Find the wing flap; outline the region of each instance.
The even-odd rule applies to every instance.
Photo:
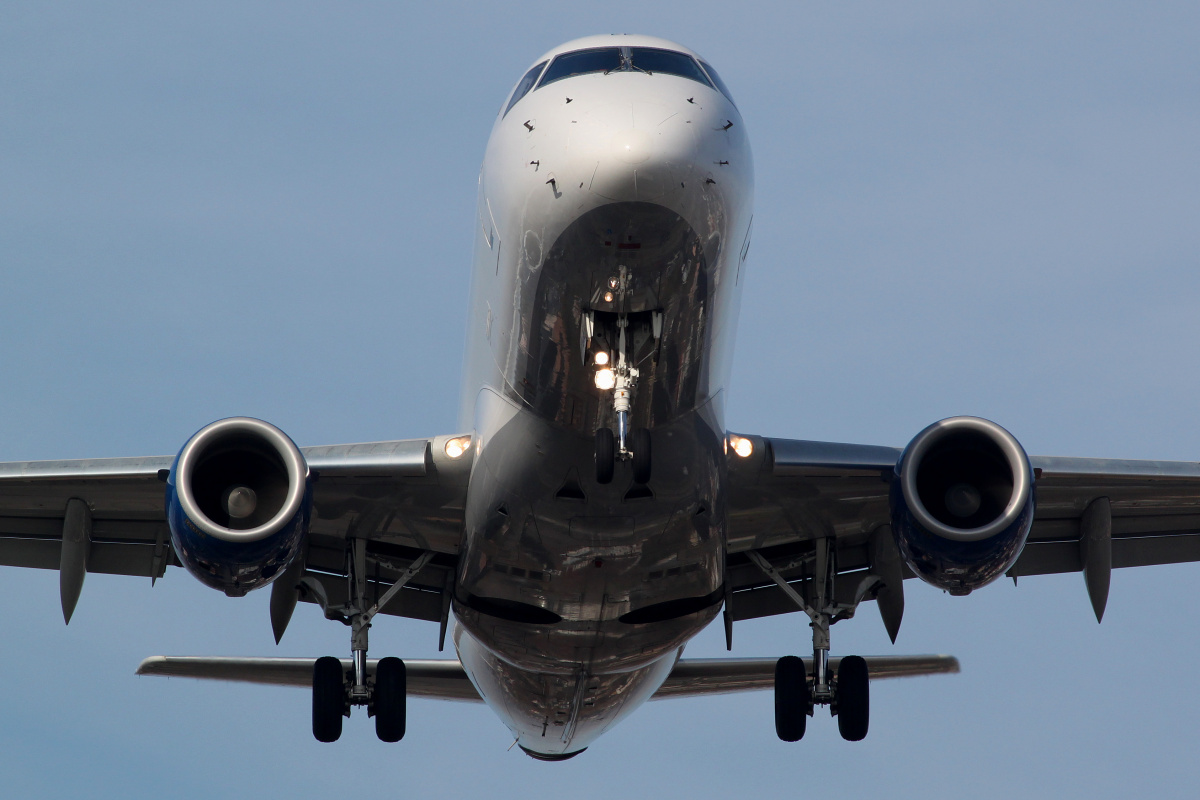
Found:
[[[87,571],[93,573],[122,575],[157,578],[163,575],[168,562],[168,534],[162,524],[162,538],[136,542],[93,541],[87,563]],[[61,522],[57,522],[59,534],[52,538],[12,538],[0,535],[0,566],[6,566],[58,570],[61,559]]]
[[[1112,538],[1112,568],[1119,568],[1158,565],[1200,561],[1200,535],[1143,536],[1124,538]],[[1033,541],[1029,543],[1016,563],[1007,574],[1012,577],[1078,572],[1082,570],[1080,544],[1077,539],[1063,541]]]

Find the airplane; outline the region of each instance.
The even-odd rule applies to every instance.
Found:
[[[313,735],[333,742],[354,707],[364,708],[385,742],[404,738],[407,696],[485,701],[531,757],[553,761],[574,757],[649,699],[771,689],[779,738],[798,741],[818,706],[828,707],[848,741],[867,736],[870,680],[956,671],[951,656],[832,657],[831,628],[873,599],[894,642],[904,615],[904,580],[914,577],[959,596],[1002,578],[1081,571],[1097,620],[1103,616],[1112,568],[1200,560],[1200,465],[1030,456],[999,424],[967,416],[934,422],[901,448],[790,440],[725,428],[724,400],[752,229],[753,168],[748,137],[733,97],[706,59],[678,44],[646,36],[597,36],[565,43],[534,61],[497,113],[481,172],[459,431],[420,439],[299,448],[286,434],[261,419],[231,418],[206,425],[173,456],[0,464],[0,564],[59,570],[63,617],[69,622],[88,572],[160,577],[175,565],[230,597],[271,586],[271,623],[278,642],[300,600],[350,628],[350,659],[151,657],[139,672],[311,687]],[[730,650],[735,621],[804,612],[814,631],[811,658],[684,659],[686,643],[720,615]],[[457,660],[369,659],[369,630],[378,614],[429,620],[455,647]]]

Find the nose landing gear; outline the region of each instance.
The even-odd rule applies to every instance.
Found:
[[[649,482],[651,475],[651,439],[649,430],[644,428],[638,428],[633,433],[631,441],[632,452],[631,457],[634,483],[645,484]]]
[[[624,452],[618,454],[615,438],[610,428],[599,428],[595,435],[595,458],[597,483],[608,484],[614,479],[616,460],[630,461],[632,465],[633,479],[636,484],[648,484],[652,474],[651,439],[649,430],[642,428],[634,429]]]
[[[614,475],[615,465],[615,449],[613,431],[608,428],[601,428],[596,430],[595,439],[595,450],[596,478],[598,483],[603,484],[611,483]]]
[[[607,484],[612,481],[615,460],[632,461],[634,481],[640,484],[647,484],[651,476],[651,449],[649,432],[646,428],[629,429],[629,420],[636,383],[641,374],[638,368],[632,366],[627,358],[627,341],[626,332],[629,326],[628,314],[619,314],[616,321],[618,333],[616,363],[613,368],[605,370],[604,384],[597,376],[597,386],[602,389],[611,388],[613,394],[612,402],[617,424],[616,437],[610,428],[601,428],[596,431],[596,474],[598,483]],[[611,380],[611,387],[606,384]]]

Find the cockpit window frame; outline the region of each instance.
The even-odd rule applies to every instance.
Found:
[[[714,68],[703,59],[697,58],[697,61],[708,76],[713,85],[736,109],[737,105],[733,98],[731,93],[727,86],[717,73]]]
[[[714,79],[715,71],[701,59],[688,53],[668,48],[638,45],[639,46],[612,46],[583,48],[556,54],[549,62],[541,74],[533,91],[569,78],[602,73],[607,75],[611,72],[641,72],[650,76],[657,72],[638,67],[633,50],[658,51],[664,53],[679,56],[689,61],[696,67],[695,74],[686,74],[665,70],[657,70],[658,74],[666,74],[697,82],[721,93],[733,104],[732,98],[719,78]],[[581,53],[602,51],[619,51],[619,64],[616,68],[604,70],[599,69],[565,75],[547,80],[559,59]]]
[[[532,67],[520,80],[502,114],[501,118],[505,118],[514,106],[535,87],[546,67],[550,62],[549,58]]]
[[[553,57],[539,79],[536,89],[567,79],[584,75],[622,71],[626,68],[626,48],[615,46],[583,48],[558,54]],[[613,51],[617,53],[618,62],[616,68],[600,69],[594,69],[583,72],[576,72],[552,78],[551,71],[563,58],[588,53],[604,53]]]
[[[632,71],[646,72],[648,74],[667,74],[692,80],[715,89],[716,87],[709,78],[697,59],[689,54],[667,48],[644,46],[632,46],[628,48]],[[638,63],[638,51],[645,51],[679,57],[690,64],[694,69],[695,74],[686,74],[666,69],[651,70]]]

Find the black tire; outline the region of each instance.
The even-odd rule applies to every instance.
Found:
[[[863,658],[856,656],[847,656],[842,659],[839,665],[837,676],[837,690],[838,724],[840,734],[846,741],[860,741],[867,735],[869,724],[869,678],[867,664]]]
[[[777,663],[775,673],[775,721],[777,735],[781,740],[791,742],[798,741],[804,736],[809,708],[811,701],[805,666],[802,659],[794,656],[784,656]]]
[[[406,726],[406,668],[400,658],[387,657],[380,660],[376,669],[373,702],[377,738],[385,742],[398,742],[404,737]]]
[[[651,476],[651,441],[650,430],[643,428],[638,428],[633,431],[631,446],[633,451],[632,463],[634,482],[641,484],[647,484]]]
[[[615,461],[615,449],[614,436],[612,430],[607,428],[601,428],[596,431],[595,440],[596,479],[599,484],[609,484],[613,480]]]
[[[345,702],[344,674],[340,660],[334,657],[322,657],[315,662],[313,671],[312,724],[314,737],[320,742],[333,742],[338,740],[341,734]]]

